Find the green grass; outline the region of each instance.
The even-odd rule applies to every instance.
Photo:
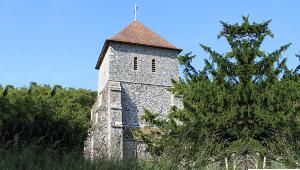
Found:
[[[57,151],[50,149],[41,151],[37,151],[31,147],[20,150],[8,150],[0,149],[0,170],[86,170],[128,170],[162,170],[185,169],[190,169],[181,167],[177,164],[171,161],[171,159],[167,157],[154,161],[150,159],[138,162],[134,161],[118,161],[98,159],[98,160],[91,161],[84,159],[81,153],[76,152],[66,153],[57,153]],[[213,164],[204,168],[199,167],[197,168],[193,167],[192,169],[197,169],[214,170],[225,169],[225,167],[221,167],[217,164]],[[272,168],[281,168],[285,166],[279,165],[273,165]]]
[[[0,149],[0,170],[86,170],[84,169],[91,170],[140,170],[138,169],[147,170],[155,170],[176,169],[174,164],[167,160],[162,160],[154,163],[152,160],[146,160],[138,162],[136,161],[119,161],[98,159],[93,161],[86,160],[81,153],[76,152],[66,153],[57,153],[57,151],[50,149],[41,151],[37,151],[33,147],[29,147],[24,149],[18,150],[14,150],[12,149],[8,150]]]
[[[105,170],[112,169],[139,169],[138,164],[133,162],[122,162],[106,160],[89,161],[84,159],[80,153],[76,153],[58,154],[51,150],[48,150],[39,152],[35,151],[31,148],[27,148],[20,151],[6,150],[0,150],[0,169],[7,170],[75,170],[92,169],[90,170],[97,169]]]

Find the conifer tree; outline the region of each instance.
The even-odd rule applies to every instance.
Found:
[[[299,67],[293,71],[286,66],[287,58],[281,58],[283,52],[287,50],[290,44],[283,45],[279,49],[269,53],[259,49],[266,37],[274,37],[269,27],[270,21],[259,23],[250,23],[247,17],[243,17],[243,23],[232,24],[221,22],[223,28],[217,38],[225,38],[232,49],[228,53],[221,54],[204,45],[200,45],[209,55],[211,59],[205,60],[205,67],[201,70],[196,70],[191,63],[194,56],[190,53],[179,57],[180,64],[184,66],[184,78],[174,84],[171,90],[175,95],[181,97],[185,108],[173,108],[166,119],[159,118],[158,114],[154,114],[147,111],[143,118],[153,130],[145,132],[140,132],[140,136],[148,145],[148,151],[154,155],[171,157],[182,166],[205,166],[214,162],[223,162],[225,158],[235,165],[245,168],[257,166],[263,166],[260,160],[266,159],[284,163],[289,166],[297,166],[295,160],[299,153],[299,134],[300,130],[299,121],[299,104],[300,98]]]

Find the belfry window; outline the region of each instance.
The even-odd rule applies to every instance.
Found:
[[[152,59],[152,72],[156,72],[156,66],[155,59]]]
[[[138,62],[137,64],[138,60],[137,62],[137,57],[134,57],[134,70],[135,70],[139,69],[137,67]]]

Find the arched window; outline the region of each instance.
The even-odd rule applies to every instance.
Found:
[[[134,57],[134,70],[135,70],[139,69],[137,67],[137,57]]]
[[[156,66],[155,59],[152,59],[152,72],[156,72]]]

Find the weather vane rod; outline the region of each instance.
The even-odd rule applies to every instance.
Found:
[[[137,16],[137,8],[138,8],[136,4],[135,3],[134,10],[134,20],[136,20]]]

